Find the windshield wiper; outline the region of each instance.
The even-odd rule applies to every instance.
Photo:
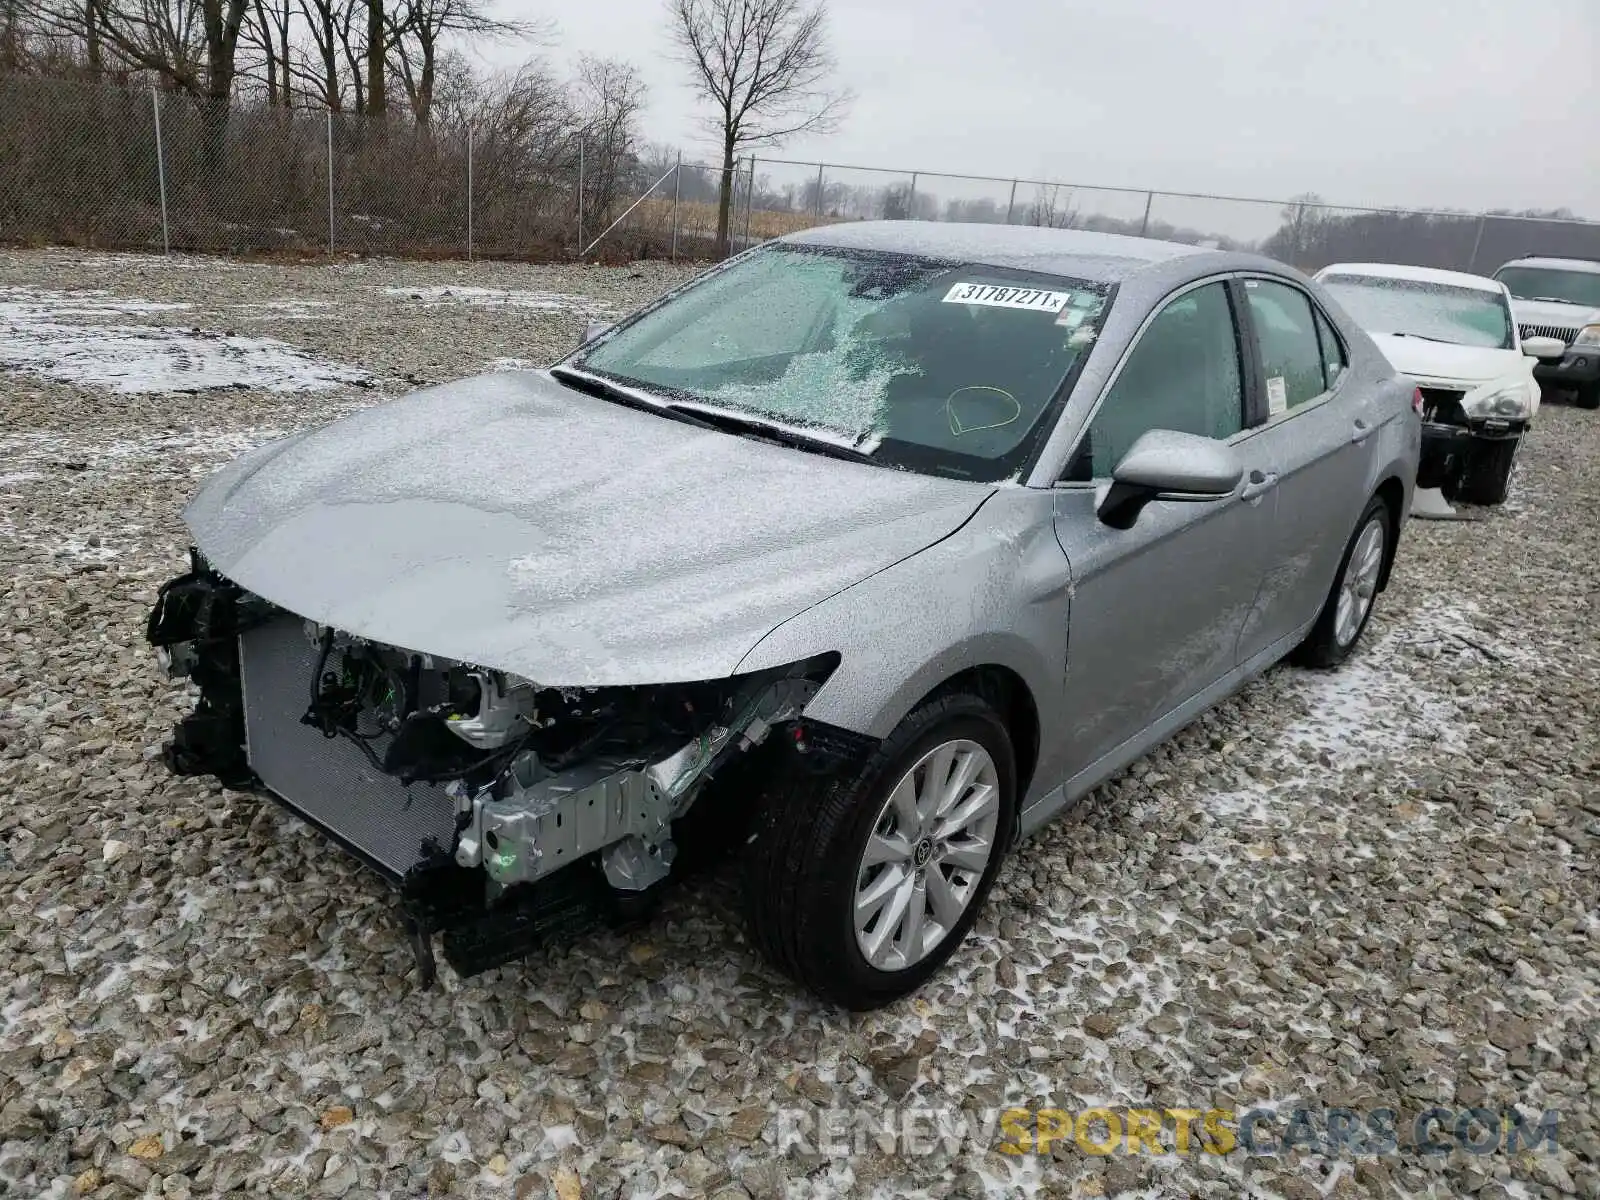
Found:
[[[884,465],[869,452],[820,437],[808,435],[783,425],[719,409],[667,401],[665,408],[727,432],[769,440],[788,446],[851,461]]]
[[[1460,344],[1450,340],[1417,333],[1402,331],[1393,331],[1390,336],[1419,339],[1442,344]]]
[[[631,408],[654,413],[708,430],[719,430],[719,426],[689,411],[664,401],[653,400],[642,394],[614,383],[601,377],[563,367],[551,367],[548,373],[560,383],[575,390]]]
[[[1565,304],[1581,307],[1583,306],[1578,302],[1563,297],[1543,296],[1533,296],[1525,297],[1519,296],[1514,298],[1543,302],[1549,302]]]
[[[822,438],[809,436],[781,425],[714,408],[703,408],[697,405],[656,399],[598,376],[564,367],[551,367],[548,373],[559,382],[576,390],[632,408],[655,413],[705,429],[762,439],[847,460],[882,465],[868,452]]]

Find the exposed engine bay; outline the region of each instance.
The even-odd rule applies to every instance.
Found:
[[[581,907],[628,914],[671,873],[679,849],[673,830],[718,774],[783,728],[787,749],[807,753],[811,748],[798,716],[834,665],[832,655],[777,670],[713,681],[595,688],[549,687],[490,668],[370,641],[287,612],[241,589],[191,551],[191,570],[162,587],[146,632],[169,676],[193,680],[201,692],[195,710],[177,725],[163,755],[176,774],[214,776],[230,788],[264,791],[397,883],[424,980],[433,977],[431,935],[442,932],[446,957],[464,975],[525,955],[553,925],[567,925]]]

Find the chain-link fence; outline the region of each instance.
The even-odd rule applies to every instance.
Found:
[[[566,257],[576,251],[586,209],[603,216],[632,185],[633,162],[580,128],[517,129],[375,120],[354,114],[244,105],[213,105],[171,92],[129,90],[13,75],[0,77],[0,241],[219,252],[349,252],[427,257]]]
[[[878,218],[997,222],[1135,234],[1227,248],[1251,248],[1311,270],[1335,261],[1386,261],[1486,272],[1511,257],[1533,252],[1600,259],[1600,223],[1568,217],[1346,207],[1308,200],[1264,200],[746,157],[730,170],[673,159],[638,160],[614,141],[560,122],[514,127],[400,120],[242,104],[212,106],[178,94],[0,74],[0,242],[223,252],[358,253],[426,257],[706,259],[811,225]],[[717,229],[722,192],[729,196],[727,230]]]

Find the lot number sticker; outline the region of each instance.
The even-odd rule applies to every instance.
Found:
[[[1280,376],[1274,376],[1266,380],[1269,414],[1275,416],[1287,411],[1287,403],[1286,384],[1284,378]]]
[[[1071,293],[1038,289],[970,283],[954,284],[942,300],[946,303],[961,303],[995,307],[1014,308],[1058,314],[1065,308],[1071,297]]]

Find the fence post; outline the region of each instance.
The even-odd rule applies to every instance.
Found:
[[[333,112],[330,108],[326,114],[326,138],[328,181],[328,241],[330,258],[335,255],[335,224],[333,126]]]
[[[672,211],[671,248],[671,261],[675,264],[677,260],[679,224],[679,208],[681,188],[681,149],[677,154],[674,170],[674,189]]]
[[[578,144],[577,228],[578,238],[579,258],[583,257],[584,211],[584,188],[585,148],[583,134],[580,130]]]
[[[1018,185],[1018,180],[1012,179],[1011,184],[1005,223],[1008,225],[1012,223],[1016,190]]]
[[[823,212],[823,192],[824,164],[819,163],[816,188],[815,205],[815,217],[820,220]]]
[[[1153,200],[1153,190],[1147,193],[1147,201],[1144,210],[1140,233],[1140,237],[1147,236]]]
[[[910,179],[910,185],[907,200],[907,204],[906,219],[915,219],[915,202],[918,173],[913,172]]]
[[[473,127],[469,124],[467,128],[467,206],[466,213],[467,255],[469,263],[473,260],[473,154],[474,150]]]
[[[159,193],[162,229],[163,253],[170,254],[170,239],[167,198],[165,183],[164,158],[161,126],[159,97],[156,87],[152,84],[151,90]]]
[[[1488,214],[1480,214],[1477,224],[1475,237],[1468,265],[1466,269],[1468,273],[1474,273],[1476,269],[1476,263]]]
[[[748,249],[750,244],[752,214],[754,193],[756,161],[756,156],[752,155],[750,161],[747,190],[745,228],[744,233],[744,249]]]

